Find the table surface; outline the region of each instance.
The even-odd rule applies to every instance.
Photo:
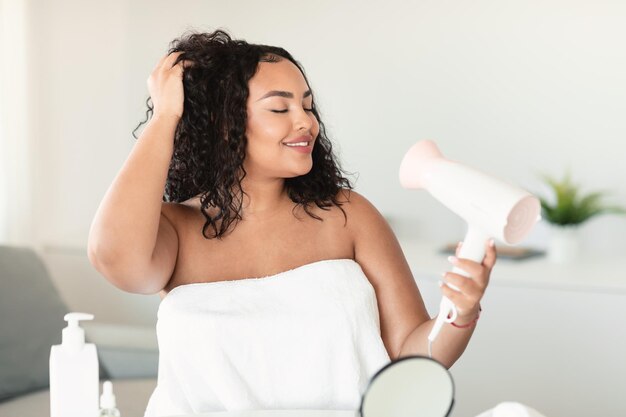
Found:
[[[343,410],[254,410],[256,411],[222,412],[205,413],[179,416],[172,416],[175,417],[359,417],[359,411]]]
[[[626,257],[594,256],[582,254],[580,258],[570,264],[556,264],[551,262],[545,257],[536,257],[520,260],[498,259],[491,276],[490,286],[501,286],[578,291],[597,293],[626,294]],[[416,280],[439,280],[441,272],[451,269],[451,265],[447,260],[447,256],[439,252],[445,245],[416,240],[401,240],[400,243],[406,258]]]

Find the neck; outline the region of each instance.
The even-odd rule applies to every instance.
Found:
[[[281,207],[290,202],[284,186],[284,179],[280,178],[264,179],[262,180],[245,177],[241,184],[242,190],[246,193],[243,195],[242,210],[242,216],[244,219],[249,218],[264,217],[278,212]]]

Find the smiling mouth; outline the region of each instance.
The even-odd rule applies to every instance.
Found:
[[[285,146],[294,147],[306,147],[310,145],[311,143],[311,141],[302,141],[304,142],[288,143],[284,143]]]

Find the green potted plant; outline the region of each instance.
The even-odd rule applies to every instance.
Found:
[[[602,199],[609,193],[605,191],[597,191],[583,194],[579,185],[573,182],[569,170],[560,181],[546,174],[540,175],[553,194],[551,200],[538,196],[542,207],[542,218],[552,226],[550,244],[548,250],[548,256],[553,262],[564,263],[575,259],[579,251],[579,226],[593,217],[603,214],[626,214],[626,209],[615,205],[608,205]]]

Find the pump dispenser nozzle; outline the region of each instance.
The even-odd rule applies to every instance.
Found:
[[[66,349],[79,350],[85,345],[85,332],[79,325],[80,320],[94,320],[94,315],[86,313],[73,312],[65,315],[64,320],[68,322],[68,326],[62,330],[62,345]]]
[[[112,385],[111,381],[106,380],[103,384],[103,392],[100,398],[100,417],[120,417],[120,413],[116,406],[116,400],[115,396],[113,392]]]

